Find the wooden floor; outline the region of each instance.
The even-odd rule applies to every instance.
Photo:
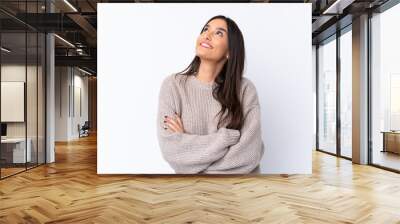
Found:
[[[175,223],[311,223],[370,223],[377,224],[400,223],[400,175],[369,166],[354,165],[349,161],[318,152],[313,154],[313,175],[268,175],[255,177],[243,176],[150,176],[97,176],[96,171],[96,137],[92,136],[83,140],[56,145],[56,163],[39,167],[0,181],[0,223]]]
[[[25,171],[26,169],[25,167],[21,168],[17,167],[19,168],[3,168],[5,167],[1,168],[1,176],[2,178],[5,177],[21,172]]]
[[[26,167],[25,168],[25,164],[18,164],[18,167],[5,167],[7,168],[2,167],[0,171],[1,171],[1,178],[5,178],[9,176],[14,175],[18,173],[26,171],[27,169],[31,169],[36,167],[38,165],[35,163],[27,163]]]

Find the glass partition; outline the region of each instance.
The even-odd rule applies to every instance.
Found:
[[[27,77],[27,68],[26,63],[27,55],[26,40],[26,32],[18,32],[14,33],[1,33],[1,40],[2,53],[1,60],[1,107],[0,105],[2,133],[0,150],[1,154],[2,168],[1,172],[2,178],[26,170],[26,162],[30,162],[32,153],[29,149],[27,152],[26,135],[27,131],[26,118],[26,95],[27,87],[26,83]]]
[[[1,96],[0,101],[1,142],[0,147],[0,177],[1,179],[39,165],[45,163],[45,61],[46,57],[45,46],[46,43],[45,34],[33,27],[12,17],[12,14],[6,14],[0,12],[0,81],[1,82],[0,89]],[[12,8],[16,10],[15,12],[19,17],[25,13],[43,13],[44,9],[45,1],[6,1],[8,2],[0,1],[0,7]]]
[[[318,114],[319,120],[318,125],[318,149],[327,152],[336,154],[336,84],[336,39],[334,36],[332,40],[318,46],[318,53]]]
[[[371,124],[372,149],[371,160],[372,164],[395,170],[400,171],[400,65],[399,61],[400,55],[400,33],[398,33],[400,20],[400,4],[399,4],[379,14],[374,14],[371,19],[372,61],[371,84],[371,101],[372,107],[371,116],[372,126]]]
[[[29,168],[37,165],[37,159],[38,155],[37,151],[38,147],[37,141],[38,127],[37,121],[38,123],[38,100],[37,102],[38,94],[37,82],[38,78],[38,50],[37,48],[38,36],[36,32],[28,32],[27,35],[27,98],[27,108],[26,106],[27,114],[27,145],[27,150],[30,151],[30,160],[28,161],[27,166]]]

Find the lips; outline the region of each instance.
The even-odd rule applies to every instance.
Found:
[[[213,48],[210,44],[203,42],[201,42],[200,45],[205,48],[212,49]]]

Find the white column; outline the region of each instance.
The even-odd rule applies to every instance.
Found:
[[[357,18],[353,19],[352,30],[352,64],[353,62],[352,70],[352,92],[353,96],[352,105],[352,162],[359,164],[368,164],[368,88],[368,19],[368,15],[364,14]]]
[[[55,146],[54,142],[55,128],[55,49],[54,34],[50,33],[46,35],[46,86],[46,130],[46,163],[50,163],[55,162]],[[46,7],[48,8],[47,12],[54,12],[54,7],[52,3],[48,0]]]

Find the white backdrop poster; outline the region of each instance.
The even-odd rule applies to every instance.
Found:
[[[260,163],[261,174],[310,174],[312,169],[313,127],[312,57],[311,22],[311,4],[235,3],[195,3],[191,4],[161,3],[157,4],[141,3],[99,3],[98,8],[98,158],[97,170],[98,174],[174,174],[175,172],[163,157],[158,143],[156,122],[159,93],[162,82],[167,76],[185,69],[194,57],[196,39],[206,22],[215,15],[224,15],[234,20],[242,31],[244,37],[246,57],[244,74],[256,87],[260,103],[262,139],[266,148]]]

